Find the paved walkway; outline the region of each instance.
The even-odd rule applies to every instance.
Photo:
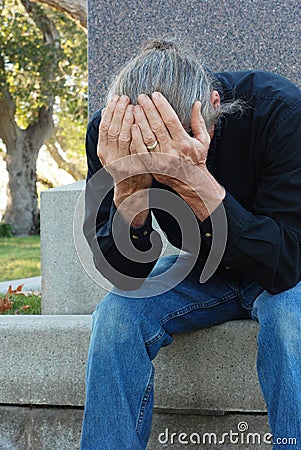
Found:
[[[8,281],[0,282],[0,293],[6,293],[8,289],[9,285],[11,285],[13,289],[16,289],[18,285],[23,284],[25,284],[24,285],[22,289],[24,291],[37,291],[41,292],[41,276],[37,276],[39,277],[34,277],[22,279],[12,280]]]

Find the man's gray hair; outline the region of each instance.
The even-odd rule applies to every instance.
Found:
[[[238,112],[242,112],[242,102],[238,100],[221,104],[221,108],[215,109],[210,100],[210,96],[215,87],[214,75],[196,58],[192,52],[177,45],[174,41],[166,40],[153,40],[146,45],[140,53],[124,66],[113,82],[109,90],[108,99],[115,94],[128,96],[132,104],[137,104],[137,96],[143,93],[149,95],[156,91],[161,92],[167,99],[177,114],[183,126],[188,132],[191,128],[190,122],[192,106],[199,99],[202,105],[202,114],[209,132],[221,115]]]

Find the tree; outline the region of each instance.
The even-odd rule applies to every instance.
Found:
[[[56,129],[59,138],[62,133],[58,124],[61,116],[66,122],[81,123],[85,122],[87,104],[86,87],[86,44],[85,33],[63,14],[41,6],[28,0],[5,0],[1,15],[2,21],[1,31],[0,68],[0,136],[6,147],[6,163],[9,174],[8,193],[8,203],[4,218],[5,222],[11,224],[14,232],[18,234],[35,233],[38,227],[39,219],[36,185],[36,162],[39,150],[50,138]]]
[[[87,13],[86,0],[34,0],[40,3],[43,3],[65,12],[69,14],[72,18],[76,20],[85,28],[87,27]]]

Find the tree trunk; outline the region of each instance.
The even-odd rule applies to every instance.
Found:
[[[7,189],[8,201],[3,221],[11,225],[13,232],[18,235],[23,235],[32,234],[38,231],[39,227],[39,213],[37,201],[36,178],[36,163],[39,150],[52,133],[53,129],[52,114],[52,108],[48,110],[41,108],[38,122],[29,126],[26,130],[22,130],[15,124],[11,128],[11,132],[9,136],[7,135],[5,140],[6,148],[6,154],[5,159],[9,175],[9,179]]]
[[[87,11],[86,0],[34,0],[35,2],[46,4],[59,10],[67,13],[74,19],[80,23],[83,28],[87,29]]]
[[[7,154],[5,159],[9,175],[9,179],[7,188],[8,202],[3,221],[11,225],[13,232],[19,235],[22,234],[26,235],[34,233],[38,230],[39,218],[39,214],[37,202],[36,179],[36,167],[37,153],[25,132],[19,129],[13,146],[7,145]]]
[[[30,125],[26,130],[20,129],[16,123],[15,119],[16,105],[10,93],[4,87],[0,92],[0,137],[6,146],[6,151],[5,160],[9,176],[9,180],[7,190],[8,198],[8,202],[4,216],[3,221],[11,225],[13,232],[19,235],[34,233],[38,229],[39,216],[37,204],[36,177],[36,163],[39,150],[44,143],[51,135],[54,127],[52,117],[53,112],[52,107],[46,108],[42,107],[39,112],[38,120]]]
[[[6,79],[5,66],[3,56],[0,54],[0,137],[6,146],[6,154],[5,158],[9,177],[7,192],[8,196],[8,202],[3,221],[11,225],[13,232],[17,234],[30,234],[38,231],[39,221],[39,214],[37,202],[36,179],[36,163],[39,151],[42,146],[50,137],[54,129],[53,118],[53,97],[52,92],[42,91],[47,98],[46,105],[38,109],[38,119],[30,124],[26,130],[20,129],[15,120],[16,104],[10,92]],[[47,86],[47,82],[52,79],[58,56],[59,42],[59,34],[51,20],[41,12],[41,8],[28,0],[20,0],[25,9],[34,21],[41,32],[45,43],[55,50],[53,59],[45,60],[41,72],[41,82]]]

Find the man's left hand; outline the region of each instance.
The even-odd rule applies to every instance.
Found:
[[[132,129],[132,147],[136,153],[140,154],[144,162],[148,169],[159,182],[169,185],[175,188],[180,183],[193,181],[193,167],[206,168],[206,160],[210,143],[210,136],[206,128],[204,120],[201,114],[201,103],[197,100],[192,108],[191,121],[191,126],[193,137],[189,135],[182,125],[176,113],[165,97],[160,93],[156,92],[152,94],[152,99],[145,94],[141,94],[138,98],[139,105],[134,107],[135,124]],[[146,148],[151,145],[157,141],[157,145],[151,152]]]
[[[226,194],[224,189],[206,168],[206,160],[210,143],[210,136],[206,128],[205,123],[200,111],[200,102],[196,101],[192,108],[191,125],[193,137],[189,135],[182,125],[174,110],[162,94],[154,93],[151,100],[147,95],[140,95],[138,99],[139,105],[134,107],[134,113],[135,123],[132,127],[132,141],[131,152],[137,153],[147,168],[158,181],[171,187],[186,201],[201,221],[205,220],[222,202]],[[147,147],[152,146],[157,141],[157,145],[149,152]]]

